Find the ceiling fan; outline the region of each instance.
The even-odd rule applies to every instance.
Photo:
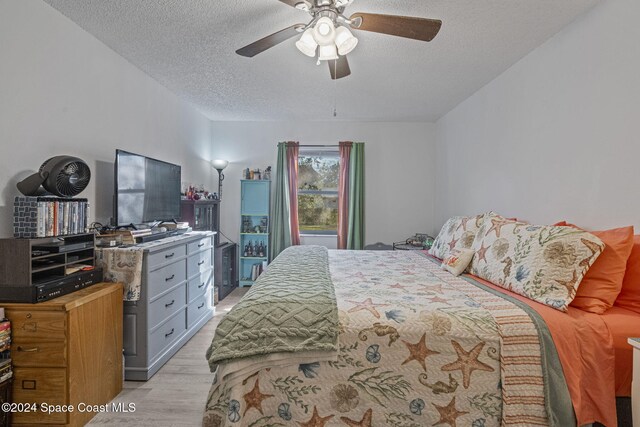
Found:
[[[252,57],[293,37],[302,34],[295,46],[304,54],[310,57],[315,57],[318,53],[318,65],[322,60],[328,63],[332,80],[339,79],[351,74],[346,55],[356,47],[358,39],[352,35],[349,28],[359,30],[379,33],[413,39],[427,42],[432,40],[439,32],[443,21],[431,19],[380,14],[362,13],[354,13],[348,18],[343,15],[345,9],[354,0],[278,0],[300,10],[306,11],[314,18],[307,24],[296,24],[265,37],[236,51],[241,56]]]

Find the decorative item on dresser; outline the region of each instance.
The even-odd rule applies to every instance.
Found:
[[[11,350],[14,367],[13,402],[20,403],[58,405],[72,405],[75,410],[49,413],[38,410],[30,412],[22,411],[12,413],[12,425],[36,425],[40,424],[77,426],[86,424],[97,412],[79,410],[82,405],[106,405],[122,390],[122,285],[117,283],[101,283],[49,301],[36,304],[4,304],[6,316],[12,323],[13,335]]]
[[[124,306],[124,332],[125,376],[127,380],[147,380],[185,344],[213,315],[213,268],[214,232],[192,232],[181,235],[141,244],[128,248],[107,248],[98,250],[97,258],[104,268],[105,278],[118,280],[119,277],[139,277],[137,286],[128,285]],[[119,266],[114,266],[113,260],[120,255],[132,257],[131,267],[118,270]]]
[[[239,270],[240,278],[240,286],[252,285],[263,270],[268,261],[270,209],[270,181],[264,180],[241,180],[241,217]]]

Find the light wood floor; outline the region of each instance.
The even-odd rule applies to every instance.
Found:
[[[126,381],[123,390],[113,401],[126,404],[134,403],[136,408],[134,413],[101,413],[94,417],[88,425],[127,425],[160,427],[171,426],[200,426],[207,396],[212,380],[205,354],[212,340],[216,326],[227,311],[246,293],[249,288],[237,288],[216,306],[216,315],[149,380],[145,382]]]

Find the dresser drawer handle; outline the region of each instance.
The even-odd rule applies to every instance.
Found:
[[[39,350],[39,348],[37,347],[29,348],[25,348],[21,346],[18,346],[17,349],[17,351],[22,352],[38,352]]]
[[[206,284],[206,282],[203,282],[202,284],[198,286],[198,290],[199,289],[205,286]]]
[[[173,300],[169,303],[165,304],[165,308],[167,308],[171,306],[175,303],[175,300]]]
[[[22,380],[22,389],[27,390],[36,390],[37,383],[36,380]]]
[[[206,243],[201,243],[197,246],[200,248],[206,245],[204,244]]]
[[[169,277],[165,278],[166,283],[167,282],[174,279],[175,278],[175,274],[174,274]]]
[[[170,254],[165,255],[166,260],[167,259],[171,258],[176,254],[173,252]]]
[[[170,332],[165,334],[165,338],[169,337],[170,336],[174,333],[174,328],[172,328]]]
[[[205,262],[205,260],[203,260],[199,262],[198,265],[199,266],[203,265]]]
[[[204,302],[196,308],[198,309],[198,310],[202,308],[203,306],[204,308],[205,303]]]

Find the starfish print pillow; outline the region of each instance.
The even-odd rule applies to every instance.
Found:
[[[483,221],[485,214],[473,216],[456,216],[449,218],[440,231],[428,253],[440,259],[446,259],[453,249],[462,249],[471,248],[477,232]]]
[[[599,238],[583,230],[554,226],[540,226],[507,219],[496,214],[492,213],[487,215],[479,230],[472,246],[474,253],[470,268],[470,273],[523,296],[565,312],[576,294],[579,284],[588,270],[602,252],[605,245]]]

